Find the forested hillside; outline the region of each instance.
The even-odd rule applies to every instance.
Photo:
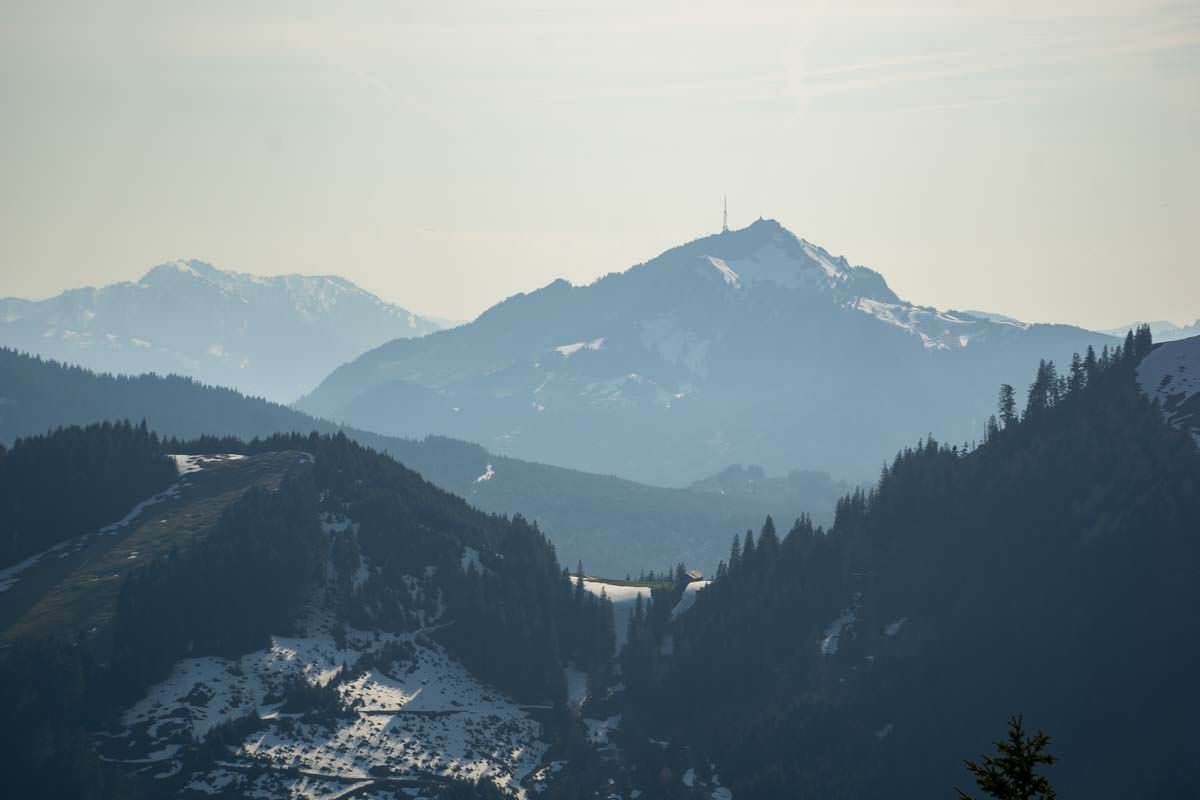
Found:
[[[314,435],[264,439],[242,447],[247,458],[230,462],[196,460],[167,503],[115,532],[101,550],[83,550],[82,562],[49,585],[38,571],[60,569],[58,564],[36,565],[19,576],[22,591],[42,591],[44,598],[2,597],[30,610],[1,632],[8,645],[0,654],[0,672],[9,716],[0,753],[12,788],[41,796],[63,797],[186,794],[188,780],[226,780],[213,772],[214,759],[247,758],[252,778],[275,777],[269,766],[241,749],[242,738],[265,725],[257,710],[283,702],[316,720],[356,720],[352,692],[384,691],[396,666],[449,652],[486,684],[524,702],[548,708],[545,733],[512,707],[487,725],[516,726],[535,744],[531,764],[562,729],[565,700],[564,667],[569,661],[585,668],[611,658],[611,609],[600,599],[574,592],[546,537],[526,521],[483,514],[388,458],[345,438]],[[110,764],[97,762],[92,740],[103,730],[119,730],[131,703],[162,682],[179,682],[180,664],[230,663],[217,674],[236,681],[255,651],[268,653],[269,670],[226,700],[214,699],[215,676],[168,696],[182,705],[159,724],[99,737]],[[227,484],[262,461],[290,465],[273,485],[237,489]],[[330,642],[341,654],[333,671],[310,663],[301,642]],[[451,785],[458,772],[420,762],[394,771],[415,780],[428,770],[435,785]],[[173,719],[192,716],[198,706],[222,724],[201,726],[198,747]],[[121,564],[103,591],[90,588],[97,564]],[[215,506],[221,510],[211,525],[184,535],[188,523]],[[84,438],[60,433],[63,453],[87,452]],[[112,613],[96,617],[91,608],[105,597],[114,597]],[[95,597],[92,603],[57,602],[64,594]],[[172,451],[205,450],[172,442]],[[278,644],[279,635],[298,637],[288,646]],[[274,662],[284,652],[288,666]]]
[[[46,549],[70,537],[118,519],[137,502],[162,490],[176,478],[176,467],[162,449],[158,437],[143,425],[135,427],[127,423],[107,423],[58,429],[48,434],[20,439],[7,451],[0,444],[0,568]]]
[[[1053,733],[1053,751],[1061,761],[1047,772],[1063,797],[1189,797],[1200,783],[1200,746],[1192,732],[1200,697],[1194,677],[1200,666],[1200,629],[1186,611],[1200,602],[1200,457],[1188,434],[1170,426],[1134,382],[1135,368],[1150,350],[1149,331],[1144,329],[1114,351],[1078,358],[1063,372],[1043,361],[1019,417],[1011,387],[1003,387],[999,413],[984,444],[967,450],[928,440],[897,455],[870,493],[854,492],[839,504],[836,523],[828,533],[803,520],[780,539],[772,524],[736,543],[720,576],[673,627],[674,656],[654,655],[625,676],[630,688],[627,729],[688,746],[705,773],[710,757],[738,799],[782,797],[924,798],[948,795],[964,781],[961,758],[985,750],[1010,714],[1023,712],[1028,723]],[[642,768],[659,768],[649,756]]]
[[[846,486],[823,473],[799,473],[786,479],[729,482],[735,471],[688,489],[670,489],[495,455],[475,444],[439,437],[419,441],[382,436],[360,430],[344,429],[346,435],[415,469],[427,479],[487,512],[523,515],[552,537],[563,563],[583,562],[593,574],[618,576],[648,568],[661,569],[682,561],[710,573],[726,549],[729,532],[757,523],[765,512],[790,521],[805,512],[824,524],[832,523],[832,509]],[[175,376],[113,377],[0,348],[0,442],[41,433],[61,425],[81,425],[113,419],[146,420],[149,428],[163,436],[191,439],[203,435],[227,436],[245,440],[295,432],[333,434],[342,428],[280,405]]]

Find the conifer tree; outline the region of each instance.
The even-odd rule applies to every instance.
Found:
[[[1136,331],[1134,344],[1136,357],[1140,359],[1149,353],[1153,345],[1153,337],[1149,325],[1144,324],[1139,326]]]
[[[1004,428],[1010,427],[1017,419],[1015,395],[1013,387],[1008,384],[1002,384],[1000,388],[999,397],[999,412],[1000,420]]]
[[[728,568],[730,573],[734,572],[740,567],[742,551],[740,537],[736,532],[731,545],[729,564]]]
[[[1023,728],[1023,719],[1020,714],[1010,718],[1007,739],[995,743],[998,756],[983,755],[980,763],[965,761],[966,768],[975,777],[978,788],[997,800],[1052,800],[1057,796],[1047,778],[1036,773],[1039,766],[1055,764],[1057,758],[1045,751],[1051,737],[1040,730],[1028,737]],[[959,800],[974,800],[972,796],[956,788]]]
[[[752,530],[747,529],[742,550],[742,562],[744,566],[751,567],[754,565],[756,548],[754,536]]]
[[[1085,377],[1086,381],[1090,381],[1095,375],[1097,371],[1097,357],[1093,347],[1089,345],[1086,351],[1083,364]]]
[[[1045,381],[1046,405],[1051,406],[1056,405],[1061,396],[1061,389],[1062,385],[1058,376],[1056,366],[1052,360],[1047,360],[1046,364]]]
[[[1086,379],[1083,361],[1077,352],[1072,357],[1068,387],[1069,392],[1074,393],[1082,389],[1085,384]]]

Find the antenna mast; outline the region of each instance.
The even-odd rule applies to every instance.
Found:
[[[728,230],[727,201],[727,196],[723,196],[723,216],[722,233],[727,233],[729,229]]]

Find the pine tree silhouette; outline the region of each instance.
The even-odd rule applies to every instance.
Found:
[[[1008,428],[1018,420],[1014,390],[1012,386],[1008,384],[1002,384],[1000,388],[999,399],[999,414],[1001,422],[1004,428]]]
[[[1057,796],[1047,778],[1036,773],[1038,765],[1052,765],[1057,761],[1056,757],[1044,751],[1051,738],[1041,730],[1027,737],[1023,728],[1023,716],[1016,715],[1010,718],[1007,740],[995,742],[999,756],[983,755],[980,763],[965,761],[966,768],[975,778],[979,788],[997,800],[1052,800]],[[959,800],[974,800],[972,796],[955,787]]]

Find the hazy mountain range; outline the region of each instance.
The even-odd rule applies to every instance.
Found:
[[[420,336],[447,326],[445,322],[423,317],[382,300],[345,279],[334,276],[299,276],[262,277],[222,270],[199,260],[180,260],[156,266],[135,282],[122,282],[98,288],[71,289],[47,300],[0,299],[0,344],[105,371],[129,374],[149,372],[176,373],[287,403],[307,391],[334,367],[370,348],[398,337]]]
[[[894,456],[873,488],[841,497],[832,527],[763,525],[729,547],[713,581],[695,581],[681,569],[640,581],[573,580],[542,533],[522,519],[481,513],[391,459],[337,434],[164,442],[148,427],[125,424],[62,428],[0,450],[0,544],[0,705],[12,711],[0,729],[0,754],[17,797],[401,797],[483,800],[512,796],[771,800],[782,797],[922,798],[965,782],[963,760],[989,748],[1011,713],[1024,713],[1027,730],[1047,729],[1056,763],[1045,772],[1065,797],[1191,797],[1200,775],[1195,720],[1200,637],[1186,610],[1200,600],[1195,568],[1200,552],[1200,463],[1192,428],[1200,337],[1156,346],[1144,329],[1114,353],[1081,363],[1060,383],[1041,368],[1028,405],[972,449],[927,440]],[[56,415],[148,409],[184,427],[310,423],[300,412],[180,378],[99,376],[0,349],[0,425],[21,430]],[[804,472],[773,479],[756,467],[733,467],[694,486],[696,496],[757,498],[766,508],[777,489],[812,481]],[[429,472],[445,472],[456,451],[471,471],[481,448],[436,440],[408,443],[351,431],[374,444],[439,450]],[[547,467],[531,483],[554,495],[572,471]],[[675,490],[643,488],[649,501],[639,514],[665,513]],[[472,481],[489,486],[520,465],[497,459]],[[568,515],[591,513],[578,494],[565,504]],[[628,541],[599,532],[612,551]]]
[[[378,348],[334,374],[358,378],[394,369],[379,353],[409,350],[404,388],[365,381],[377,428],[456,400],[450,419],[475,406],[503,423],[530,374],[536,420],[565,405],[559,453],[629,453],[629,463],[681,479],[727,451],[690,436],[704,425],[724,428],[749,457],[676,489],[518,459],[442,435],[413,440],[352,428],[180,376],[106,376],[0,347],[0,701],[14,711],[0,742],[14,784],[25,797],[399,796],[493,800],[501,788],[552,799],[599,795],[755,800],[804,794],[868,798],[921,797],[962,780],[962,758],[983,751],[1015,710],[1052,732],[1053,780],[1066,797],[1187,796],[1198,780],[1194,714],[1200,637],[1182,609],[1195,606],[1200,504],[1200,336],[1154,346],[1148,327],[1093,359],[1069,362],[1068,344],[1117,341],[1066,326],[1034,326],[983,312],[942,312],[901,302],[880,278],[767,224],[698,242],[590,287],[553,286],[497,306],[472,325]],[[809,470],[776,467],[823,459],[844,465],[927,418],[934,434],[975,408],[989,414],[999,379],[1019,387],[1018,407],[976,447],[924,438],[894,452],[869,492]],[[525,367],[494,368],[508,351],[564,338]],[[622,582],[621,573],[720,562],[708,582],[676,569]],[[565,573],[576,557],[618,581],[573,580]],[[645,332],[667,317],[677,327],[674,351]],[[595,386],[633,361],[638,369],[602,392]],[[686,378],[688,389],[663,397],[650,389]],[[755,535],[732,536],[770,513]],[[120,418],[145,422],[65,427]]]
[[[735,463],[760,463],[769,473],[812,467],[855,479],[874,476],[884,458],[932,430],[958,441],[979,438],[1001,382],[1024,386],[1032,364],[1117,340],[1070,325],[1029,325],[1000,315],[940,310],[903,301],[879,274],[797,237],[773,220],[760,220],[747,228],[698,239],[620,273],[577,288],[562,280],[501,302],[469,324],[418,339],[394,340],[337,369],[297,405],[310,413],[384,433],[414,436],[437,433],[475,441],[496,452],[664,485],[683,485]]]
[[[1156,342],[1165,342],[1188,338],[1200,335],[1200,319],[1189,325],[1185,324],[1181,325],[1165,320],[1159,320],[1148,322],[1153,337]],[[1115,336],[1124,336],[1125,332],[1135,327],[1138,323],[1131,323],[1127,325],[1102,331]]]
[[[690,488],[666,488],[498,455],[472,443],[437,436],[416,440],[385,436],[336,425],[269,401],[245,397],[233,390],[203,386],[188,378],[159,376],[113,377],[0,349],[0,446],[62,426],[121,420],[145,420],[151,430],[165,436],[191,439],[203,435],[250,439],[293,432],[342,433],[396,459],[485,512],[522,516],[538,524],[557,548],[558,556],[572,568],[581,560],[591,574],[616,577],[646,569],[664,569],[682,561],[709,574],[727,553],[730,536],[760,522],[764,513],[789,522],[804,512],[820,524],[832,523],[835,500],[851,488],[822,472],[792,473],[785,478],[769,478],[757,467],[733,467]]]

